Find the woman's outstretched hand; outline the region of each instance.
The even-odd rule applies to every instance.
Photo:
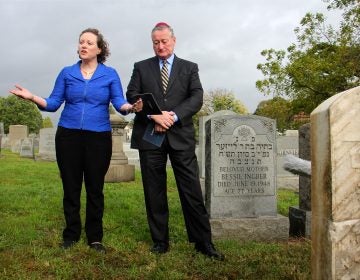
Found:
[[[19,85],[15,85],[15,88],[9,91],[11,93],[19,97],[27,100],[31,100],[32,101],[34,97],[34,95],[28,90]]]

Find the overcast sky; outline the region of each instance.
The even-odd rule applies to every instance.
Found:
[[[259,102],[269,98],[256,90],[255,81],[262,78],[261,72],[256,69],[256,64],[265,62],[260,53],[263,49],[285,49],[295,41],[294,28],[298,26],[306,12],[322,12],[327,15],[329,23],[336,24],[340,17],[326,11],[326,4],[320,0],[165,0],[38,0],[0,0],[1,65],[0,86],[0,96],[8,96],[8,90],[18,83],[40,96],[47,97],[52,90],[56,76],[63,67],[74,63],[79,59],[76,52],[79,33],[86,28],[93,27],[98,28],[109,43],[111,55],[106,64],[116,68],[121,78],[124,94],[130,78],[134,62],[153,56],[150,34],[152,28],[158,21],[165,21],[173,27],[177,40],[175,50],[176,56],[199,63],[200,77],[205,91],[221,88],[233,91],[236,97],[246,106],[250,113],[254,112]],[[47,113],[56,123],[58,114]]]

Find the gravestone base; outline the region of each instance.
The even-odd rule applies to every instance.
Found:
[[[256,218],[234,218],[214,219],[210,219],[212,231],[212,235],[214,239],[233,239],[241,241],[284,241],[288,240],[289,234],[289,221],[287,217],[280,215],[275,216],[264,216]]]
[[[35,156],[35,160],[38,161],[48,161],[52,162],[56,161],[56,155],[54,154],[38,154],[36,155]]]
[[[110,165],[110,166],[105,177],[105,182],[109,183],[122,182],[134,181],[135,179],[135,165],[123,164],[121,165]]]
[[[291,206],[293,207],[289,207],[289,221],[290,225],[289,234],[292,237],[303,237],[310,238],[311,236],[311,211],[308,211],[301,209],[297,206]]]
[[[299,188],[299,176],[295,175],[289,176],[285,176],[277,175],[276,182],[278,188],[294,190],[298,190]]]

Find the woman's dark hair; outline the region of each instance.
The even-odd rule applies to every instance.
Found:
[[[92,28],[87,28],[80,33],[79,37],[80,37],[85,33],[91,33],[97,36],[97,45],[101,50],[100,54],[97,55],[97,60],[99,63],[103,63],[107,60],[106,59],[110,54],[109,48],[109,44],[107,42],[104,38],[102,34],[100,33],[98,29]]]

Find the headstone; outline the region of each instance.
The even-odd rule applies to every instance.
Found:
[[[4,129],[4,123],[2,122],[0,122],[0,156],[1,156],[2,140],[3,136],[5,136]]]
[[[20,155],[21,157],[34,158],[34,153],[33,138],[26,138],[21,140],[20,149]]]
[[[6,135],[5,134],[4,127],[4,123],[2,122],[0,122],[0,136]]]
[[[276,156],[276,126],[274,120],[256,116],[225,115],[209,119],[206,123],[206,168],[205,181],[206,193],[205,204],[211,219],[212,228],[214,237],[228,237],[245,240],[287,240],[289,227],[288,219],[277,214],[276,183],[276,170],[275,166]]]
[[[285,135],[277,136],[276,143],[277,141],[277,156],[276,160],[277,172],[277,188],[284,188],[297,190],[299,186],[299,176],[291,173],[287,171],[283,168],[285,156],[289,154],[296,156],[298,156],[299,150],[299,145],[298,130],[289,132]]]
[[[311,164],[312,168],[311,183],[311,196],[312,224],[311,232],[312,246],[312,279],[316,280],[355,279],[360,279],[360,165],[360,87],[356,87],[333,96],[318,106],[311,114]]]
[[[299,177],[299,205],[300,209],[307,211],[311,211],[311,178],[307,176],[301,175]],[[308,124],[302,125],[299,129],[299,158],[309,161],[311,161],[311,151],[310,132],[311,126],[309,122]]]
[[[200,179],[205,177],[205,146],[206,138],[205,123],[210,119],[218,116],[229,115],[236,115],[236,113],[232,111],[228,110],[222,110],[220,111],[214,112],[213,114],[206,116],[201,116],[199,119],[199,139],[198,158],[198,162],[200,175]]]
[[[10,142],[9,144],[9,139],[8,134],[7,136],[6,134],[2,136],[1,148],[4,149],[11,149]]]
[[[25,125],[10,125],[9,128],[9,144],[10,142],[11,151],[15,153],[19,153],[20,151],[20,144],[21,140],[27,138],[28,136],[28,127]]]
[[[289,235],[295,237],[303,237],[310,238],[311,234],[311,177],[303,175],[299,175],[299,205],[289,207],[289,216],[290,226]],[[310,123],[303,125],[299,128],[299,158],[304,160],[311,161],[310,131]]]
[[[126,155],[123,150],[123,141],[124,129],[128,123],[123,118],[116,114],[111,114],[110,119],[112,130],[112,155],[110,165],[105,177],[105,182],[120,182],[133,181],[135,178],[135,165],[128,165],[128,159]]]
[[[36,160],[51,161],[56,161],[55,140],[56,128],[42,128],[41,130],[40,128],[39,139],[39,152],[36,157]]]

